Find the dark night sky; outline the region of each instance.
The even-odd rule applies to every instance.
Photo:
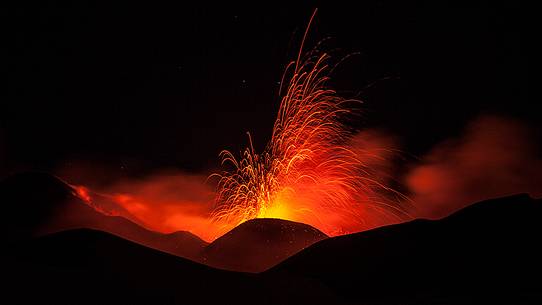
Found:
[[[98,6],[78,1],[74,4],[42,4],[4,8],[1,13],[6,33],[3,38],[2,72],[8,75],[2,93],[0,116],[0,171],[6,173],[27,169],[48,170],[66,166],[65,162],[80,161],[120,168],[131,174],[140,174],[167,166],[190,171],[207,170],[218,166],[218,152],[224,148],[239,150],[247,143],[245,131],[251,131],[258,147],[264,146],[269,137],[278,103],[278,82],[288,61],[294,58],[313,7],[293,7],[273,4],[239,8],[214,6],[188,7],[180,1],[171,6],[135,5]],[[469,120],[483,113],[498,114],[521,119],[539,133],[538,110],[531,95],[530,44],[528,9],[518,3],[500,4],[490,1],[457,6],[456,1],[434,1],[411,3],[370,0],[356,7],[321,5],[306,43],[309,47],[325,37],[331,36],[330,49],[339,48],[338,54],[361,53],[337,69],[334,85],[348,96],[358,91],[364,103],[364,114],[354,128],[373,127],[383,128],[402,139],[402,149],[415,155],[422,154],[439,141],[459,133]]]

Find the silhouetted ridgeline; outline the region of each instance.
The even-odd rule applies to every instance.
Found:
[[[328,238],[309,227],[285,221],[261,219],[241,225],[203,250],[206,255],[228,258],[236,268],[251,266],[250,255],[273,257],[274,253],[265,253],[265,246],[258,247],[267,240],[276,244],[287,243],[302,236],[300,244],[322,239],[265,272],[254,274],[220,270],[146,247],[107,233],[88,229],[74,229],[33,238],[33,232],[44,224],[43,217],[52,215],[65,204],[73,204],[69,189],[49,178],[25,176],[21,180],[5,180],[0,185],[0,199],[8,216],[2,224],[7,249],[1,255],[4,297],[9,303],[32,304],[329,304],[542,304],[542,292],[538,282],[542,270],[540,240],[542,229],[542,202],[525,195],[519,195],[484,201],[468,207],[446,218],[434,221],[419,220],[340,237]]]

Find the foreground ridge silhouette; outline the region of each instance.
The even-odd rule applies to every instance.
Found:
[[[26,304],[150,304],[255,304],[522,304],[538,304],[542,302],[542,292],[536,279],[540,276],[542,269],[541,257],[542,251],[538,245],[542,230],[542,201],[520,194],[476,203],[441,220],[417,220],[354,234],[324,239],[308,247],[268,270],[257,274],[220,270],[143,246],[105,232],[86,229],[77,229],[54,233],[39,237],[14,238],[5,235],[25,232],[23,224],[32,223],[21,214],[3,224],[4,238],[9,246],[1,255],[4,296],[13,303]],[[6,183],[0,185],[1,203],[6,206]],[[19,230],[8,230],[9,222],[18,223]],[[268,220],[261,220],[261,226]]]

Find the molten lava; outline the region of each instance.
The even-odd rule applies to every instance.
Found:
[[[89,192],[90,192],[88,188],[84,186],[72,186],[76,193],[76,195],[84,201],[88,203],[92,202],[91,201],[91,197]]]
[[[361,153],[365,151],[351,144],[353,134],[342,121],[353,113],[351,106],[359,101],[342,98],[327,86],[328,74],[332,68],[328,63],[329,55],[313,50],[302,64],[299,58],[286,68],[294,67],[293,73],[281,102],[270,141],[262,153],[255,152],[250,134],[248,147],[243,151],[239,160],[228,150],[221,152],[222,164],[229,164],[232,169],[214,175],[219,177],[216,201],[217,206],[212,216],[215,222],[236,225],[253,218],[280,218],[309,224],[329,235],[348,233],[373,227],[379,224],[384,216],[388,222],[402,220],[408,214],[402,207],[403,200],[393,199],[402,197],[384,184],[365,161],[369,158],[378,156]]]

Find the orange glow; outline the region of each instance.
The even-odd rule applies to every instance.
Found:
[[[89,193],[89,189],[87,187],[81,186],[71,186],[73,187],[75,191],[77,196],[86,202],[89,203],[91,202],[91,197]]]
[[[287,67],[296,67],[282,99],[270,142],[262,153],[255,152],[249,133],[249,147],[243,151],[239,160],[230,151],[223,151],[221,155],[223,164],[231,165],[232,170],[212,175],[219,177],[216,201],[217,206],[213,214],[213,221],[233,226],[254,218],[280,218],[309,224],[329,235],[349,233],[373,227],[380,224],[399,221],[407,217],[406,210],[402,208],[403,197],[386,186],[369,166],[368,159],[383,158],[382,151],[373,150],[353,140],[357,139],[342,122],[353,113],[351,105],[360,101],[344,99],[326,86],[331,66],[327,63],[329,56],[325,53],[318,56],[314,50],[303,63],[293,62]]]
[[[120,216],[130,219],[151,230],[166,233],[178,231],[188,231],[207,241],[212,241],[224,233],[219,225],[210,223],[210,214],[212,210],[212,204],[213,192],[211,187],[205,183],[206,177],[202,176],[176,173],[174,174],[158,174],[143,179],[122,181],[103,191],[106,195],[102,195],[102,202],[109,201],[120,207],[122,212]]]

